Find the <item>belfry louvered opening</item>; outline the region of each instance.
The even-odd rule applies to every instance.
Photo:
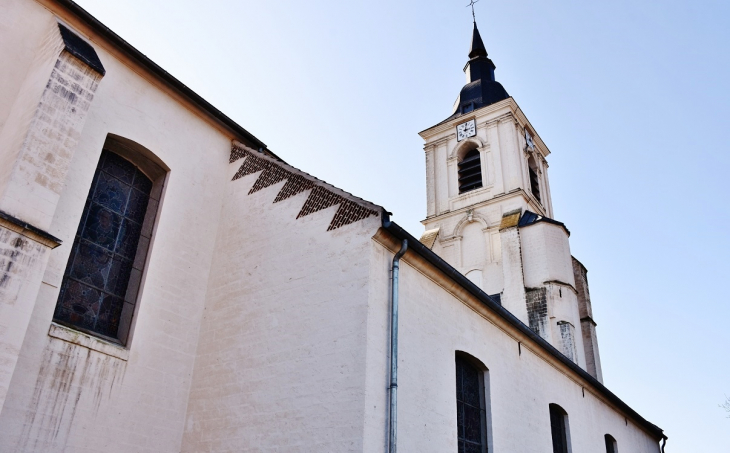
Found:
[[[528,160],[529,179],[530,185],[530,189],[537,201],[541,203],[540,187],[537,166],[533,157],[531,155]]]
[[[473,149],[467,153],[464,157],[458,164],[458,171],[459,193],[464,193],[482,187],[482,178],[480,152],[476,149]]]

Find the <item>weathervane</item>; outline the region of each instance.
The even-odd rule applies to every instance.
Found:
[[[467,7],[471,7],[472,10],[473,20],[475,24],[476,20],[475,19],[474,4],[478,2],[480,0],[470,0],[470,4],[466,5]]]

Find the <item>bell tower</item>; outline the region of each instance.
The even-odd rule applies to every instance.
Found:
[[[585,268],[571,256],[568,239],[570,233],[564,224],[552,219],[553,211],[546,158],[551,153],[515,101],[495,78],[495,65],[489,57],[475,21],[465,70],[466,80],[447,119],[419,133],[425,142],[427,198],[427,217],[422,222],[426,229],[421,241],[572,360],[600,378],[600,362],[588,294]],[[576,289],[576,274],[581,276],[580,291]]]
[[[546,161],[549,151],[514,100],[495,78],[495,65],[489,57],[476,24],[474,23],[468,61],[465,66],[466,81],[457,98],[450,116],[438,124],[420,133],[425,142],[427,181],[427,216],[423,223],[430,236],[439,235],[433,246],[434,251],[490,294],[502,293],[504,276],[498,263],[502,262],[499,228],[503,214],[517,210],[524,212],[528,210],[546,217],[552,217],[552,211]],[[487,248],[472,247],[473,237],[472,231],[481,233]]]

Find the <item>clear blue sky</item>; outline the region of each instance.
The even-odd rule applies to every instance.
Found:
[[[497,67],[497,78],[520,105],[552,152],[549,172],[556,218],[570,227],[572,253],[588,267],[606,386],[669,435],[667,452],[730,452],[730,421],[718,406],[730,392],[730,293],[728,179],[730,149],[725,135],[730,114],[730,1],[710,0],[520,1],[481,0],[476,6],[478,23],[488,50]],[[147,1],[78,0],[92,14],[262,140],[286,161],[335,185],[386,207],[395,214],[394,220],[419,237],[425,210],[424,154],[418,132],[446,118],[463,83],[472,19],[465,0],[323,0],[297,1],[207,0]]]

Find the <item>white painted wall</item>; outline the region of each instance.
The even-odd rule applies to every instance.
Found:
[[[558,225],[546,222],[538,222],[520,229],[520,235],[524,257],[523,261],[525,285],[529,287],[539,287],[549,281],[559,281],[575,287],[571,256],[568,235],[564,228]]]
[[[301,218],[296,218],[310,191],[273,204],[284,181],[250,195],[248,191],[258,177],[258,173],[228,183],[198,349],[182,451],[324,451],[330,452],[363,451],[364,402],[371,237],[380,224],[380,217],[373,217],[330,231],[326,231],[337,207],[328,208]],[[233,175],[240,165],[240,161],[230,165],[229,176]]]
[[[640,428],[610,407],[587,388],[583,397],[582,388],[570,374],[551,364],[542,354],[523,342],[521,356],[514,334],[502,327],[494,317],[477,312],[410,264],[413,255],[406,255],[401,266],[399,380],[398,393],[399,451],[440,452],[456,451],[455,351],[463,351],[477,358],[488,367],[490,413],[490,451],[521,452],[542,452],[551,450],[551,437],[548,404],[557,403],[569,413],[572,452],[600,452],[605,450],[604,436],[607,432],[616,437],[620,452],[643,453],[658,453],[658,444]],[[364,451],[373,452],[382,451],[383,426],[382,407],[387,380],[386,342],[387,338],[387,298],[372,294],[371,299],[368,347],[368,374],[369,390],[367,408],[373,414],[367,419],[366,430],[374,439]],[[387,270],[393,253],[375,243],[372,286],[387,292]]]
[[[37,299],[33,301],[32,316],[0,420],[0,451],[63,451],[86,452],[111,451],[167,452],[179,451],[209,272],[226,184],[231,138],[217,129],[111,54],[99,38],[93,44],[108,73],[100,84],[79,141],[49,231],[63,240],[63,245],[52,251]],[[109,132],[135,141],[153,151],[170,169],[139,300],[127,361],[48,336],[62,275],[102,146]],[[3,2],[0,17],[4,24],[0,57],[5,61],[16,61],[18,49],[26,49],[26,41],[38,43],[47,27],[56,25],[51,13],[30,0]],[[0,84],[1,109],[6,109],[10,93],[19,84],[21,68],[9,76],[12,85]],[[18,57],[19,68],[28,67],[28,56]],[[23,29],[27,34],[17,33],[18,27],[27,22],[35,25]]]

